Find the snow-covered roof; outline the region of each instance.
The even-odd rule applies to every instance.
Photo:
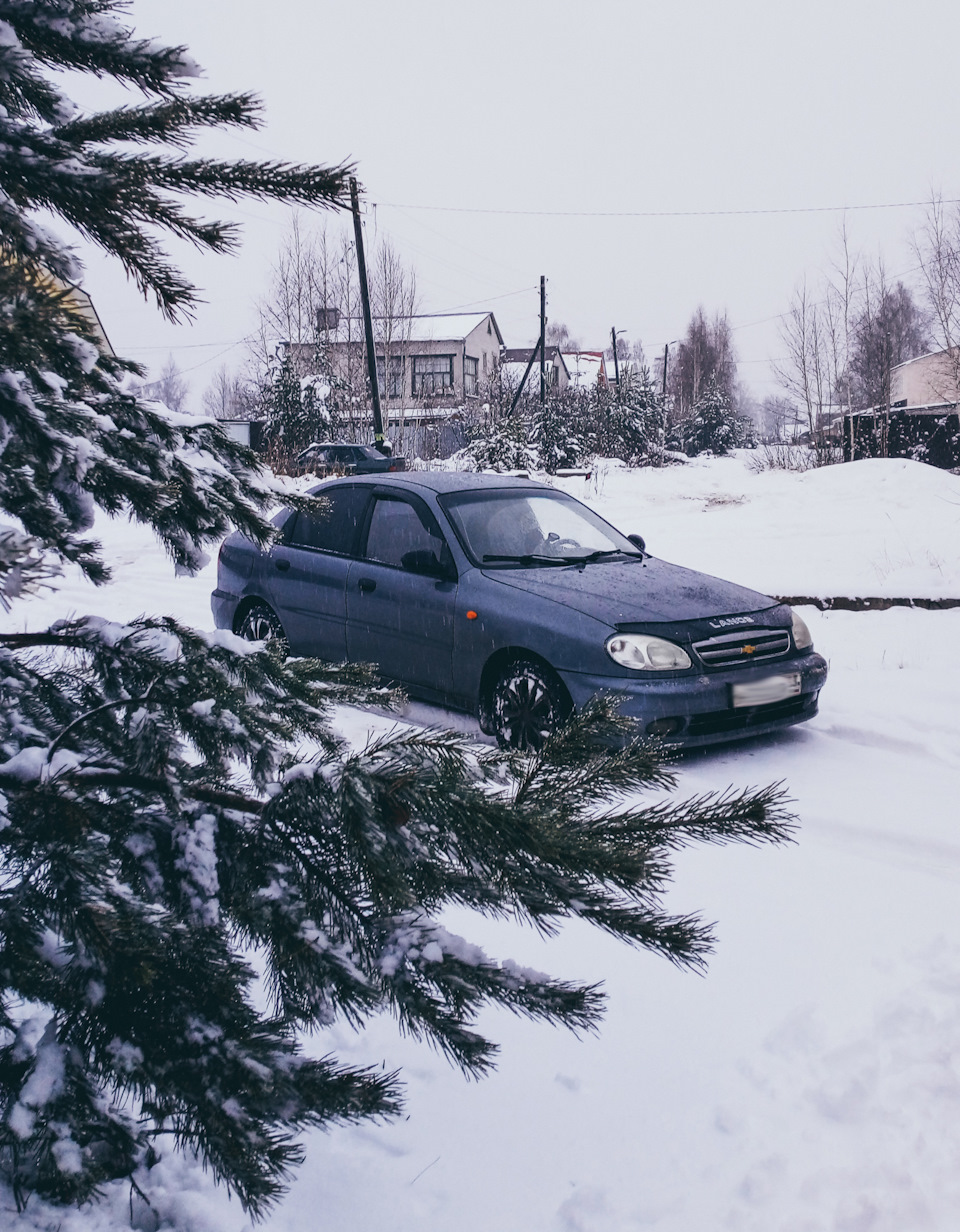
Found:
[[[593,387],[606,381],[606,372],[603,352],[581,351],[577,352],[563,352],[563,359],[570,376],[570,382],[576,387]]]
[[[957,409],[958,403],[946,401],[932,402],[934,403],[912,404],[904,406],[894,405],[889,408],[889,415],[918,416],[933,416],[954,413]],[[844,411],[842,416],[853,418],[872,418],[887,414],[887,408],[880,406],[874,406],[850,411]]]
[[[956,348],[945,350],[940,350],[928,352],[892,366],[890,370],[892,373],[909,366],[941,356],[948,357]]]
[[[492,332],[498,346],[502,344],[503,339],[492,313],[486,311],[471,313],[415,315],[409,318],[397,318],[392,323],[392,332],[396,342],[407,341],[416,342],[463,341],[478,327],[482,325],[489,319],[492,326]],[[352,320],[355,327],[353,334],[359,343],[363,337],[363,322],[359,318]],[[375,336],[379,336],[378,324],[381,318],[373,317]],[[346,318],[340,318],[340,334],[344,331]]]
[[[465,314],[448,314],[417,316],[409,320],[409,340],[414,341],[440,341],[465,339],[475,329],[493,316],[488,312]],[[407,322],[397,322],[397,332],[401,337],[407,333]],[[494,321],[493,327],[495,335],[500,335]]]

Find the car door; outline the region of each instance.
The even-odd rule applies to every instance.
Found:
[[[338,662],[347,659],[345,589],[351,561],[356,551],[358,538],[370,490],[361,486],[333,486],[322,492],[324,506],[315,514],[296,513],[284,529],[284,542],[274,546],[265,564],[264,585],[268,598],[281,619],[293,654],[315,656]]]
[[[360,558],[351,564],[347,581],[347,650],[350,660],[376,662],[385,680],[400,682],[415,691],[438,699],[452,693],[453,634],[457,584],[452,555],[433,515],[422,500],[411,495],[377,492],[369,511]]]

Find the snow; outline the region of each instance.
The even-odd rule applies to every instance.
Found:
[[[65,1078],[64,1050],[57,1041],[52,1019],[40,1039],[33,1057],[33,1065],[20,1092],[19,1100],[15,1102],[6,1117],[6,1122],[15,1136],[21,1139],[29,1138],[33,1131],[36,1113],[57,1099],[62,1092]],[[33,1019],[26,1024],[32,1033]]]
[[[868,460],[796,473],[773,469],[757,474],[750,469],[760,455],[744,450],[731,458],[693,460],[686,465],[630,472],[613,462],[599,464],[590,483],[567,479],[562,486],[594,506],[623,531],[642,533],[652,554],[776,595],[913,598],[960,598],[960,477],[910,460]]]
[[[338,1022],[307,1041],[311,1053],[404,1070],[410,1118],[305,1136],[307,1158],[289,1194],[262,1226],[269,1232],[415,1227],[420,1232],[693,1232],[725,1228],[741,1232],[954,1232],[960,1207],[960,836],[956,829],[960,760],[960,610],[821,611],[805,606],[802,613],[832,670],[816,720],[776,736],[687,756],[677,763],[680,795],[784,780],[801,821],[796,843],[782,848],[696,848],[680,853],[669,907],[716,921],[718,947],[703,978],[615,942],[576,920],[550,941],[510,924],[452,912],[427,936],[414,928],[425,963],[447,952],[475,962],[507,960],[563,978],[603,980],[610,1004],[599,1033],[582,1038],[493,1009],[478,1024],[502,1045],[497,1073],[468,1083],[443,1059],[378,1019],[359,1033]],[[960,599],[960,478],[908,461],[871,461],[805,473],[753,472],[748,452],[659,470],[629,471],[611,462],[561,484],[627,531],[639,531],[655,554],[775,594]],[[11,629],[97,610],[122,623],[145,610],[209,628],[214,565],[195,578],[174,579],[169,561],[136,526],[97,520],[117,580],[100,593],[69,569],[58,592],[15,605],[2,621]],[[135,1197],[134,1226],[201,1232],[244,1232],[250,1222],[198,1166],[162,1147],[163,1163],[138,1179],[155,1211]],[[24,1231],[115,1232],[130,1226],[130,1186],[117,1186],[99,1207],[54,1211],[33,1199],[16,1226]],[[340,724],[351,741],[392,726],[396,717],[342,709]],[[477,734],[472,719],[411,704],[406,717]],[[34,1023],[26,1054],[45,1048]],[[0,1188],[0,1213],[12,1211],[12,1197]],[[202,842],[189,858],[204,870]]]

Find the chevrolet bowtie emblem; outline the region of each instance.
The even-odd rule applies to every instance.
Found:
[[[754,645],[748,645],[750,644],[742,646],[742,653],[747,655],[751,655],[755,652],[756,648]]]

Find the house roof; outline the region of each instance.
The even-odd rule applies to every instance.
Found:
[[[520,364],[524,366],[528,363],[536,347],[536,343],[532,346],[517,348],[506,348],[502,353],[502,364]],[[555,345],[546,345],[545,350],[546,363],[562,366],[566,372],[567,367],[560,349]]]
[[[957,410],[958,403],[939,401],[941,402],[903,406],[893,406],[889,408],[889,416],[933,416],[954,414]],[[873,406],[866,408],[844,412],[843,418],[873,418],[887,414],[886,408],[878,406]]]
[[[411,342],[440,341],[461,341],[489,319],[498,345],[503,346],[503,339],[492,312],[479,312],[466,314],[433,314],[417,315],[398,323],[398,332],[405,334]],[[409,334],[403,327],[409,320]]]
[[[937,357],[943,356],[945,357],[951,355],[951,349],[945,349],[936,351],[928,352],[922,355],[913,357],[913,358],[891,367],[891,373],[914,364]]]

